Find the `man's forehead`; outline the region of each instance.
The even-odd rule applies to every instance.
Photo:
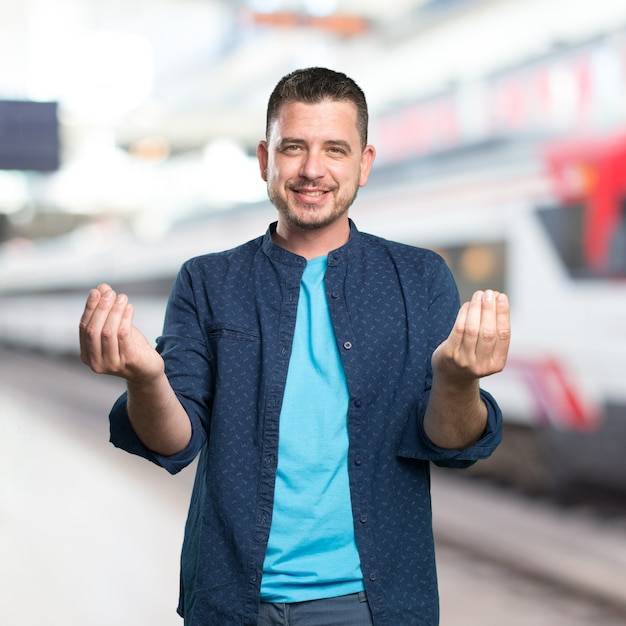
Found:
[[[282,104],[271,124],[270,135],[275,139],[285,136],[292,136],[298,128],[303,132],[314,130],[318,132],[327,128],[336,132],[341,129],[347,135],[357,132],[357,115],[356,106],[350,100],[334,100],[326,99],[316,103],[309,103],[298,101],[289,101]]]
[[[356,117],[357,109],[355,103],[350,100],[344,99],[337,99],[325,98],[317,102],[306,102],[298,100],[289,100],[281,104],[277,111],[276,118],[283,118],[288,116],[299,115],[316,114],[321,110],[332,110]]]

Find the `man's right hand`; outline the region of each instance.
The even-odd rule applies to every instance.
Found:
[[[165,370],[162,358],[146,339],[132,324],[133,308],[125,294],[117,295],[108,284],[102,284],[90,291],[79,326],[80,348],[81,360],[95,372],[119,376],[136,383],[149,382],[161,376]]]
[[[81,360],[96,372],[123,377],[127,382],[127,409],[130,422],[139,439],[151,450],[163,455],[173,455],[183,450],[188,444],[192,435],[191,423],[184,409],[171,387],[165,375],[164,361],[161,356],[132,324],[133,308],[125,294],[117,295],[108,284],[103,284],[90,291],[80,323],[80,338]]]

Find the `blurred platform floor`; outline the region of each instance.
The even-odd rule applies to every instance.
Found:
[[[30,626],[180,626],[182,621],[176,614],[178,587],[179,555],[191,482],[181,475],[173,478],[158,468],[115,449],[108,442],[106,415],[87,438],[85,429],[79,428],[77,433],[59,426],[63,421],[42,404],[43,398],[12,397],[10,389],[0,388],[0,624]]]

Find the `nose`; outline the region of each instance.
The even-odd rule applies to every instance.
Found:
[[[309,149],[304,153],[304,157],[302,161],[300,174],[304,178],[311,180],[315,180],[324,176],[326,169],[323,161],[323,157],[321,152],[317,150],[313,150]]]

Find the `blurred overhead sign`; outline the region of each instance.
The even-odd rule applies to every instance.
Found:
[[[57,116],[57,104],[53,102],[8,101],[0,101],[0,170],[49,171],[53,171],[59,169],[60,153],[59,126]]]
[[[360,35],[367,31],[370,25],[368,20],[357,16],[345,15],[335,13],[327,16],[318,16],[302,13],[285,11],[268,13],[250,12],[250,18],[253,24],[288,28],[307,27],[325,30],[346,37]]]

